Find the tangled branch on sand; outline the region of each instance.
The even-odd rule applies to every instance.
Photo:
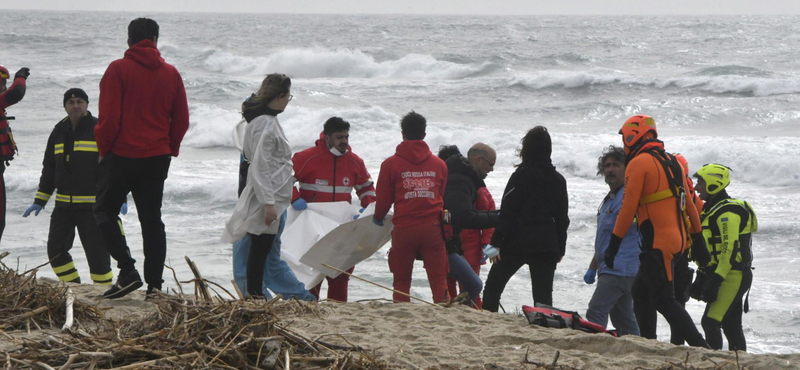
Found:
[[[21,275],[0,262],[0,320],[4,330],[12,333],[33,327],[53,333],[42,340],[25,340],[18,349],[0,354],[0,367],[19,369],[132,369],[147,368],[170,369],[291,369],[329,368],[359,370],[389,368],[384,362],[378,360],[370,350],[355,346],[341,346],[303,337],[281,323],[282,319],[306,315],[320,315],[325,308],[320,305],[294,300],[262,300],[232,301],[200,299],[183,295],[162,295],[155,300],[156,310],[145,319],[112,321],[104,318],[101,310],[79,300],[75,301],[75,317],[81,329],[63,334],[57,332],[64,320],[67,288],[64,284],[52,284],[36,281],[36,270]]]

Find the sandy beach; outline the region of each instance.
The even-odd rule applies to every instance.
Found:
[[[558,351],[558,365],[571,369],[754,369],[800,369],[800,354],[780,355],[763,354],[753,355],[743,353],[737,358],[733,352],[698,349],[634,337],[615,338],[606,334],[590,334],[568,329],[552,329],[528,325],[526,318],[519,314],[499,314],[475,310],[459,305],[448,307],[419,304],[396,304],[381,300],[350,303],[322,302],[316,303],[294,302],[273,302],[275,307],[290,304],[311,305],[313,310],[292,315],[280,315],[278,324],[306,338],[324,339],[326,343],[362,347],[391,368],[424,369],[533,369],[542,368],[534,364],[551,364]],[[144,291],[137,291],[122,299],[104,300],[101,295],[106,287],[89,285],[69,285],[77,300],[87,306],[97,307],[106,318],[119,323],[146,320],[157,311],[157,300],[144,301]],[[37,330],[34,326],[29,330],[5,330],[0,339],[0,353],[13,353],[30,341],[43,340],[50,336],[69,342],[71,336],[54,329]],[[52,280],[38,279],[49,284],[58,284]]]

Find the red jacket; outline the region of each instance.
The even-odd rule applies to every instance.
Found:
[[[98,124],[95,128],[95,135],[100,155],[104,156],[109,152],[128,158],[145,158],[168,154],[178,156],[180,144],[189,126],[189,113],[185,89],[181,76],[175,67],[166,63],[153,42],[145,40],[130,47],[125,53],[124,58],[112,62],[107,69],[100,83]]]
[[[26,91],[26,79],[22,77],[13,78],[12,85],[8,87],[7,90],[0,94],[0,161],[7,161],[12,159],[17,152],[17,148],[10,130],[8,120],[7,122],[5,108],[15,104],[23,99]]]
[[[320,139],[315,142],[316,146],[294,154],[292,159],[295,176],[299,183],[299,192],[295,187],[293,201],[300,197],[309,202],[325,202],[342,201],[351,202],[351,194],[354,189],[358,196],[362,207],[366,207],[375,200],[375,188],[363,160],[349,149],[346,153],[338,157],[331,153],[324,141],[324,134],[320,134]]]
[[[465,258],[471,266],[478,266],[483,256],[483,246],[491,243],[491,239],[494,232],[494,228],[480,230],[478,229],[463,229],[460,234],[461,245]],[[477,198],[475,202],[475,210],[479,211],[492,210],[496,210],[496,206],[490,191],[485,187],[479,187],[477,193]]]
[[[447,166],[444,161],[433,155],[425,142],[420,140],[406,140],[397,146],[395,155],[388,158],[382,163],[377,185],[377,200],[374,218],[381,220],[385,217],[393,203],[394,205],[394,215],[392,220],[395,227],[403,227],[431,221],[439,221],[443,207],[443,201],[442,196],[444,192],[448,174]]]

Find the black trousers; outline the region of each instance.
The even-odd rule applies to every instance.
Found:
[[[77,208],[59,207],[57,204],[51,216],[47,246],[48,257],[51,261],[51,266],[60,280],[68,282],[80,282],[78,273],[70,253],[75,237],[75,229],[77,228],[90,270],[91,278],[94,283],[107,285],[112,283],[113,275],[111,269],[109,253],[103,244],[94,216],[92,209],[87,207],[81,209]]]
[[[247,278],[247,294],[253,297],[259,296],[263,296],[263,288],[264,272],[266,260],[272,248],[273,243],[276,236],[275,234],[266,234],[256,235],[248,233],[252,243],[248,257],[246,270]]]
[[[557,264],[561,256],[550,254],[516,255],[504,253],[501,248],[500,261],[492,265],[485,285],[483,297],[483,309],[493,312],[498,311],[501,296],[508,281],[523,265],[528,264],[531,277],[532,290],[534,303],[543,303],[551,306],[553,301],[552,295],[554,275]]]
[[[136,207],[142,230],[144,260],[144,278],[149,286],[161,289],[163,272],[166,255],[166,237],[164,225],[161,218],[161,212],[164,183],[167,177],[171,159],[169,155],[144,158],[125,158],[110,153],[98,164],[98,185],[97,200],[94,210],[95,220],[110,254],[117,262],[121,277],[135,270],[135,261],[131,256],[119,216],[119,211],[128,194],[132,194]]]
[[[634,309],[639,326],[641,336],[651,339],[657,339],[657,312],[662,314],[668,322],[672,330],[677,330],[690,346],[708,347],[706,341],[697,329],[687,311],[681,305],[676,298],[673,283],[668,280],[664,265],[663,253],[657,249],[644,250],[640,255],[640,267],[634,282],[632,289],[634,304]]]
[[[673,284],[676,298],[681,307],[684,307],[689,298],[689,291],[694,275],[694,270],[689,267],[688,251],[674,260],[673,277]],[[685,341],[677,328],[671,328],[671,334],[670,343],[677,345],[683,345]]]

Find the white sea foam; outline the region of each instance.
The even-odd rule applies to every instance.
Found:
[[[279,71],[296,78],[377,78],[400,79],[460,79],[479,73],[492,67],[491,62],[477,65],[461,64],[438,60],[430,55],[418,54],[409,54],[395,60],[378,61],[373,57],[357,49],[324,49],[296,48],[280,50],[263,57],[255,57],[235,55],[226,51],[216,50],[206,57],[204,64],[210,71],[231,74],[243,74],[259,75]]]

